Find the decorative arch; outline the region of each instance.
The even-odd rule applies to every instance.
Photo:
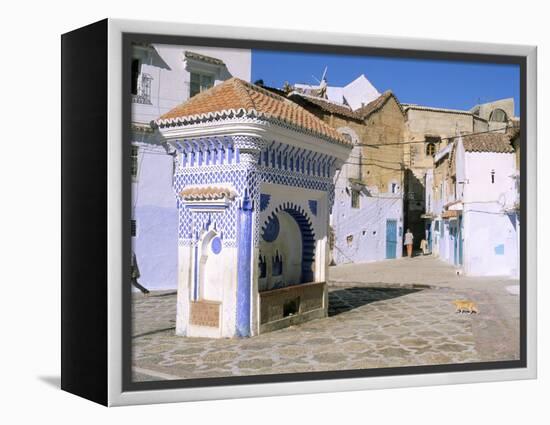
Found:
[[[220,269],[218,266],[218,256],[222,250],[222,245],[220,237],[215,229],[211,229],[204,233],[198,245],[198,270],[197,294],[199,299],[211,300],[216,301],[221,301],[221,289],[220,280],[218,274]]]
[[[338,133],[339,133],[345,136],[349,136],[350,140],[353,144],[355,146],[359,144],[360,140],[360,139],[358,135],[352,128],[348,127],[340,127],[336,129]]]
[[[274,233],[279,231],[278,226],[278,221],[277,214],[283,211],[290,215],[296,222],[300,230],[301,235],[302,249],[301,274],[300,283],[311,282],[314,280],[314,273],[312,269],[315,259],[315,249],[316,241],[312,223],[310,218],[305,210],[300,206],[291,202],[285,202],[275,208],[269,217],[265,221],[261,229],[261,236],[268,242],[274,241],[277,237]]]
[[[508,123],[508,118],[507,114],[503,109],[497,108],[491,112],[489,119],[489,121],[506,123],[507,121]]]
[[[340,127],[336,130],[348,139],[353,145],[352,151],[350,153],[348,159],[348,163],[343,166],[344,171],[343,176],[350,178],[361,179],[362,156],[362,147],[360,144],[360,139],[358,135],[352,128],[348,127]]]

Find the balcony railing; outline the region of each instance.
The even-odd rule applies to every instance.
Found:
[[[151,105],[151,84],[152,78],[149,74],[143,73],[138,77],[137,86],[137,93],[132,95],[132,102],[142,104]]]

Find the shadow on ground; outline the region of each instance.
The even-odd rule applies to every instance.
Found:
[[[423,289],[399,288],[386,288],[382,287],[378,288],[374,287],[365,288],[357,287],[351,287],[349,288],[339,289],[333,290],[329,292],[329,302],[328,315],[331,317],[346,312],[373,302],[396,298],[421,291]]]

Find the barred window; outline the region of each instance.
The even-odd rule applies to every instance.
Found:
[[[130,166],[131,170],[131,175],[134,180],[137,179],[138,173],[138,164],[139,148],[136,146],[132,146],[131,149],[131,162]]]
[[[137,233],[137,223],[135,219],[132,219],[130,223],[131,233],[131,237],[136,237]]]
[[[426,148],[426,156],[431,156],[432,158],[435,154],[436,149],[434,143],[427,143]]]

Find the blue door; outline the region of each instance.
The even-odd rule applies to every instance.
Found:
[[[397,220],[387,220],[386,225],[386,259],[392,259],[396,258],[397,248]]]
[[[431,221],[427,221],[425,227],[426,238],[427,244],[427,250],[430,254],[432,250],[432,230],[431,225],[432,227],[432,223]]]
[[[453,248],[454,260],[454,265],[457,266],[458,264],[458,256],[459,248],[458,244],[459,238],[457,226],[455,220],[454,224],[455,223],[453,227],[453,234],[454,244]]]
[[[458,264],[461,265],[463,264],[463,226],[462,217],[460,214],[458,223],[458,239],[459,243],[458,252],[459,250]]]

